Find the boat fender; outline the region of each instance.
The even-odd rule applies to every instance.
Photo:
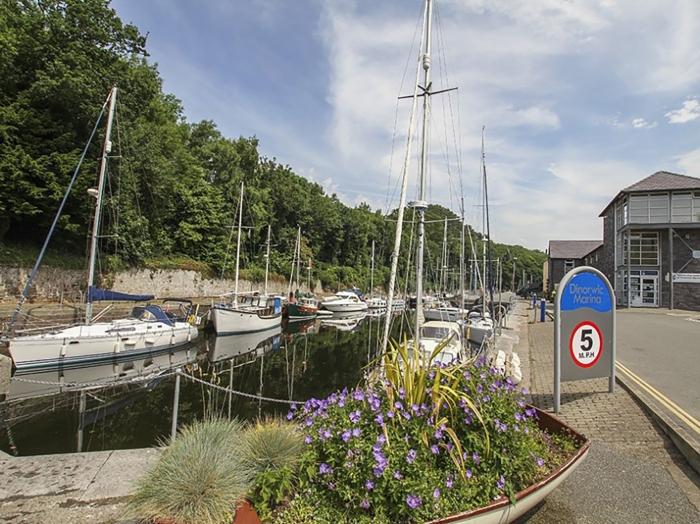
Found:
[[[118,340],[114,345],[114,353],[119,353],[120,351],[120,344]]]
[[[517,353],[513,352],[510,356],[510,361],[511,365],[515,366],[519,366],[521,365],[521,361]]]
[[[522,381],[522,371],[519,365],[511,367],[510,377],[512,382],[517,385],[518,384]]]
[[[505,368],[506,356],[504,351],[500,350],[497,351],[496,358],[495,357],[494,367],[498,370],[502,372],[505,372]]]
[[[64,339],[62,346],[61,344],[60,353],[60,357],[65,357],[66,355],[67,346]]]

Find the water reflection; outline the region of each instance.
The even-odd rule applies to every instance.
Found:
[[[55,372],[31,378],[48,384],[12,381],[12,401],[6,402],[0,414],[0,425],[9,426],[20,455],[76,451],[79,430],[83,430],[82,449],[86,451],[150,446],[169,434],[174,388],[173,368],[180,367],[187,373],[217,385],[268,398],[300,401],[327,395],[341,387],[352,387],[361,381],[366,365],[375,358],[383,328],[384,316],[362,315],[335,315],[304,323],[293,323],[276,329],[247,334],[216,337],[213,333],[205,332],[190,346],[137,361]],[[181,383],[179,422],[184,424],[206,415],[236,416],[241,419],[252,419],[262,414],[287,413],[288,405],[234,395],[207,387],[185,378]],[[393,338],[401,338],[401,327],[409,324],[397,315],[392,328]],[[6,429],[0,432],[0,447],[9,453],[10,447]],[[78,387],[68,383],[93,383],[82,401]],[[98,387],[102,383],[109,387]]]

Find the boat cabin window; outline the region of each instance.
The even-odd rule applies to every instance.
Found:
[[[422,338],[441,339],[447,338],[452,335],[451,329],[444,327],[424,326],[421,330],[421,334]]]

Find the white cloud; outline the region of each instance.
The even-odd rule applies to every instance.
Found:
[[[634,118],[632,121],[632,127],[639,129],[652,129],[657,127],[657,122],[647,122],[644,118]]]
[[[691,176],[700,177],[700,148],[697,148],[676,157],[678,167],[681,173],[687,174]]]
[[[686,123],[700,118],[700,101],[694,97],[685,101],[680,109],[673,110],[665,113],[669,123],[678,124]]]

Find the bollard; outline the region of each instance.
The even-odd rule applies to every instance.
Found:
[[[540,301],[540,322],[545,322],[546,312],[546,301],[543,297]]]
[[[176,376],[174,397],[173,404],[173,411],[171,433],[171,443],[175,439],[177,431],[178,418],[180,386],[181,376],[180,377],[181,369],[177,368],[175,372]]]

